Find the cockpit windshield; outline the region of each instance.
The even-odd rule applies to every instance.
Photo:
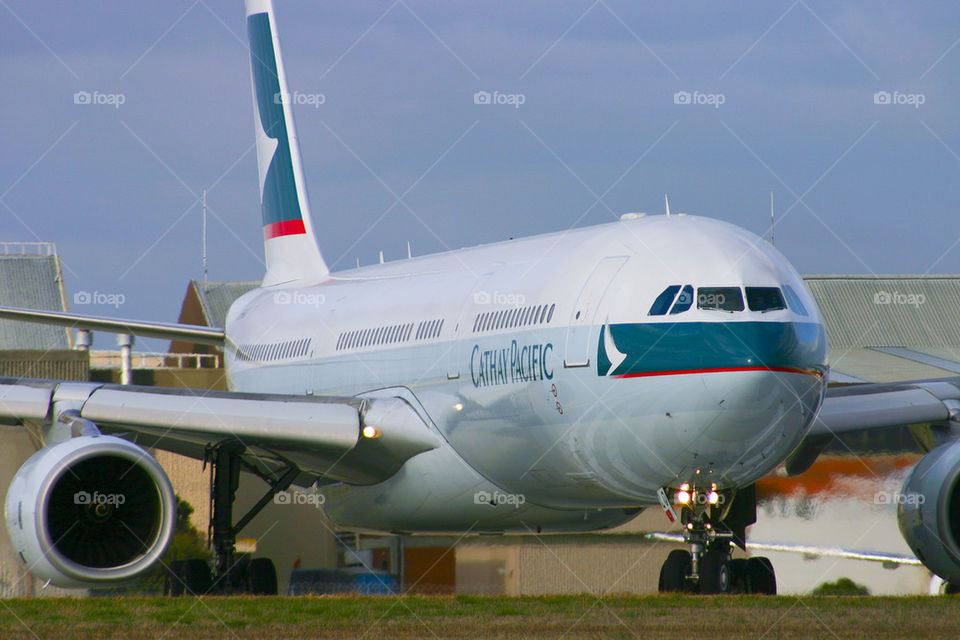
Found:
[[[786,305],[783,295],[778,287],[745,287],[746,298],[748,307],[751,311],[768,311],[785,309]]]
[[[801,315],[808,315],[807,310],[794,290],[788,285],[783,285],[783,289],[775,286],[720,286],[698,287],[694,296],[694,286],[690,284],[680,285],[668,285],[655,299],[648,313],[650,316],[680,314],[691,309],[695,300],[697,309],[712,311],[741,312],[745,310],[763,312],[790,309]]]
[[[700,287],[697,291],[697,305],[698,309],[715,310],[734,312],[744,310],[744,303],[742,294],[739,287]]]

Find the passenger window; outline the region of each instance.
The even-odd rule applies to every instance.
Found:
[[[675,314],[687,311],[691,307],[694,298],[692,285],[685,285],[680,293],[677,297],[675,302],[669,313],[671,314]]]
[[[744,303],[742,293],[739,287],[700,287],[697,291],[697,305],[699,309],[710,310],[716,310],[732,312],[744,310]]]
[[[680,289],[680,285],[671,285],[666,288],[655,300],[648,313],[648,315],[665,315],[673,302],[675,296]]]
[[[807,316],[808,313],[795,290],[789,285],[785,284],[783,288],[789,308],[801,315]]]
[[[768,311],[785,309],[786,307],[782,293],[778,287],[745,287],[746,299],[748,308],[752,311]]]

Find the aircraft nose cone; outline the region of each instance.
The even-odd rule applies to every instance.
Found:
[[[736,476],[757,469],[768,470],[777,464],[796,447],[814,418],[821,396],[823,377],[813,374],[785,371],[756,370],[703,375],[702,381],[707,401],[717,407],[709,422],[705,422],[697,435],[688,441],[687,450],[725,476]]]
[[[793,323],[746,322],[724,324],[714,329],[716,342],[704,348],[710,356],[697,375],[700,387],[699,412],[685,416],[684,449],[697,461],[692,467],[712,471],[716,476],[742,482],[754,479],[752,475],[763,474],[777,464],[795,448],[811,423],[819,403],[824,382],[823,376],[825,343],[818,325],[801,326]]]

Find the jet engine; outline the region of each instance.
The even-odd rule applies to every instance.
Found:
[[[176,517],[176,500],[169,480],[157,461],[137,445],[114,436],[82,435],[41,449],[27,460],[14,477],[6,496],[5,519],[14,548],[34,575],[61,587],[93,587],[125,582],[148,570],[164,553],[173,536]]]
[[[897,500],[899,525],[902,534],[914,553],[928,569],[953,585],[960,585],[960,441],[953,441],[942,445],[930,451],[912,469]]]

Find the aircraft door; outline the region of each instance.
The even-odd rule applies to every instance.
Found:
[[[463,355],[466,338],[471,333],[472,325],[467,326],[470,321],[469,311],[473,308],[470,303],[473,299],[474,293],[472,289],[468,289],[470,292],[460,303],[452,333],[452,337],[447,354],[447,380],[455,380],[460,378]]]
[[[616,256],[603,259],[593,270],[580,292],[570,316],[566,337],[564,361],[564,367],[586,367],[590,365],[590,337],[600,303],[614,278],[627,260],[627,256]]]

